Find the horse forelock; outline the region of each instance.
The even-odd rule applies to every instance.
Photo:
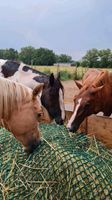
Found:
[[[10,118],[11,114],[14,110],[19,110],[23,104],[30,102],[32,98],[32,93],[30,88],[28,88],[21,84],[19,84],[13,81],[13,82],[9,80],[4,78],[0,78],[0,92],[1,96],[0,101],[0,119],[6,119],[8,120]]]

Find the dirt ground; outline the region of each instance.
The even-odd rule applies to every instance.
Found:
[[[74,96],[78,93],[79,90],[76,85],[74,81],[73,80],[69,80],[67,81],[63,81],[62,83],[64,87],[64,95],[65,99],[64,97],[65,101],[64,99],[65,103],[65,104],[69,104],[73,106],[73,100]]]
[[[67,81],[63,81],[62,83],[64,87],[65,102],[65,103],[68,102],[66,103],[70,102],[69,103],[73,102],[74,95],[78,93],[79,90],[78,89],[74,81],[73,80],[69,80]]]

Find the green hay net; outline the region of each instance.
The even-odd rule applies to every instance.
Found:
[[[100,200],[101,199],[105,199],[109,200],[112,199],[112,156],[109,152],[104,146],[97,142],[95,138],[91,139],[83,134],[72,134],[68,133],[64,126],[60,126],[53,124],[51,125],[43,125],[40,127],[42,135],[42,145],[36,149],[34,153],[28,156],[24,151],[22,147],[10,133],[4,129],[0,129],[0,200],[21,200],[25,199],[34,200],[34,199],[43,200],[75,200],[79,199],[83,200],[94,199]]]

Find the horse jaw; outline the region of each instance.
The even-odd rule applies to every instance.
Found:
[[[43,113],[44,113],[40,123],[51,123],[52,121],[52,119],[49,114],[47,110],[43,105],[42,107]]]

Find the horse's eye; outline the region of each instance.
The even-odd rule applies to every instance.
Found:
[[[37,113],[37,118],[38,118],[42,117],[43,113]]]

